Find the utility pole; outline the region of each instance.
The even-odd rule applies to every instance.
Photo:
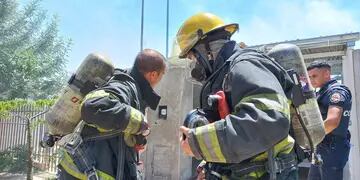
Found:
[[[144,0],[142,0],[141,13],[141,28],[140,43],[140,51],[144,50],[143,49],[143,30],[144,26],[143,28],[144,24]]]
[[[166,58],[168,58],[168,46],[169,38],[168,40],[169,36],[169,0],[167,0],[166,16]]]

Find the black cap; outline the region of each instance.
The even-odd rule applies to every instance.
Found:
[[[313,69],[316,68],[326,68],[331,69],[331,66],[325,61],[313,61],[307,68],[308,71]]]

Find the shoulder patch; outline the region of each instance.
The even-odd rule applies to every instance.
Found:
[[[330,98],[330,101],[333,103],[339,103],[337,102],[341,101],[341,97],[340,93],[336,92],[332,94]]]

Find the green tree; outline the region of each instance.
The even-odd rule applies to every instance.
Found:
[[[41,0],[33,0],[21,8],[16,0],[1,0],[0,3],[0,100],[6,100],[18,98],[31,99],[47,98],[54,95],[66,80],[68,76],[65,67],[67,62],[68,52],[70,51],[71,39],[65,39],[58,34],[58,19],[56,16],[48,17],[46,11],[41,8]]]

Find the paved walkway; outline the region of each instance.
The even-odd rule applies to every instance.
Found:
[[[3,180],[26,180],[26,174],[16,174],[4,173],[0,173],[0,179]],[[33,174],[33,180],[51,180],[55,179],[55,174],[53,174],[45,172],[40,172]]]

